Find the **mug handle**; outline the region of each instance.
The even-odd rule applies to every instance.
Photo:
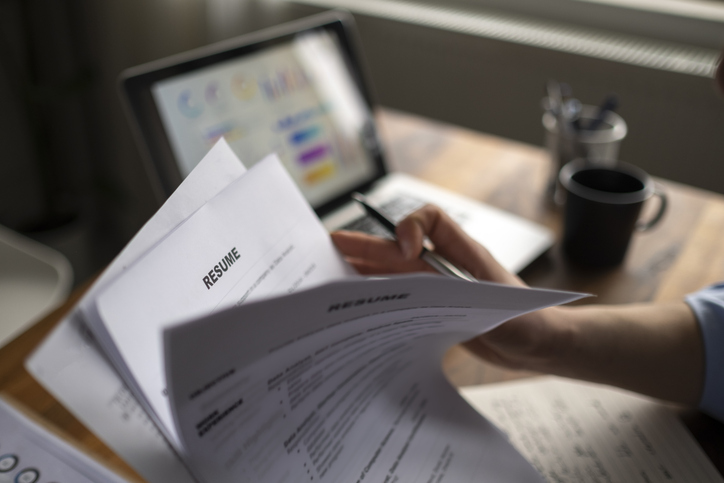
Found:
[[[646,222],[641,221],[637,222],[636,229],[639,231],[645,231],[650,229],[656,225],[660,221],[664,214],[668,205],[668,198],[662,186],[655,184],[654,189],[653,195],[659,197],[660,203],[658,211],[653,217],[650,221]]]

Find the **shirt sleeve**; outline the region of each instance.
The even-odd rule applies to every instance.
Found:
[[[724,281],[686,296],[685,300],[692,309],[699,323],[704,341],[705,361],[705,379],[704,388],[699,405],[701,410],[724,422]]]

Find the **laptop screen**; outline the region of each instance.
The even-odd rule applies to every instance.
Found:
[[[145,68],[128,76],[124,83],[133,112],[152,157],[170,157],[178,175],[167,189],[172,190],[195,166],[222,135],[248,168],[269,153],[276,152],[311,205],[318,210],[379,177],[383,172],[370,104],[341,22],[337,19],[331,23],[327,16],[328,29],[319,25],[273,34],[266,38],[200,55],[190,60],[156,68]],[[155,117],[157,126],[148,122]]]

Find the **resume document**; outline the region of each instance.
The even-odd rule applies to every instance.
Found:
[[[148,481],[169,481],[170,472],[186,474],[179,481],[225,482],[248,481],[412,482],[541,481],[539,474],[509,443],[503,435],[465,402],[443,377],[440,362],[448,347],[482,333],[522,313],[577,299],[578,294],[467,282],[430,274],[368,279],[356,276],[333,246],[326,231],[274,155],[245,172],[220,168],[223,180],[212,182],[216,168],[188,178],[180,188],[182,208],[172,197],[148,226],[152,227],[122,263],[115,262],[74,313],[75,318],[49,340],[29,364],[35,374],[77,408],[81,405],[61,387],[86,373],[107,381],[101,394],[89,394],[98,420],[102,400],[125,388],[125,402],[151,429],[140,430],[141,422],[132,423],[146,445],[154,448],[153,457],[134,454],[122,437],[112,435],[110,427],[121,423],[99,423],[99,430]],[[214,168],[239,164],[223,142],[208,155],[216,158]],[[95,369],[81,368],[71,356],[59,354],[64,346],[83,347],[81,358],[93,361]],[[52,371],[53,361],[60,361],[73,376]],[[211,166],[206,158],[198,167]]]

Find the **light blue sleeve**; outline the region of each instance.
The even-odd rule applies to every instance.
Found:
[[[701,410],[724,422],[724,282],[723,282],[686,296],[685,300],[693,310],[699,323],[703,336],[706,366],[705,371],[705,383],[703,393],[699,405]]]

